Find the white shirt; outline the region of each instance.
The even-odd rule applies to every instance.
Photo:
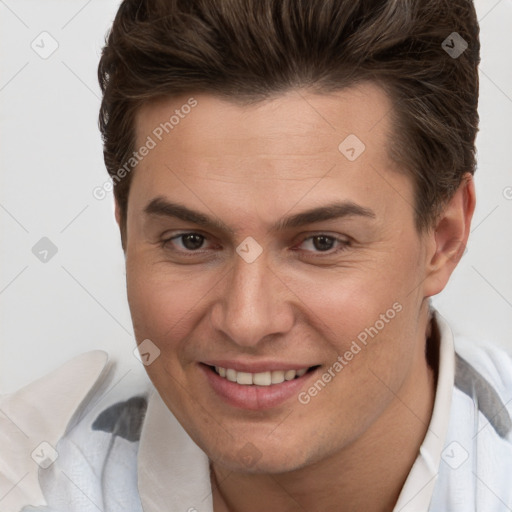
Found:
[[[92,351],[77,357],[54,372],[12,394],[0,397],[0,512],[164,512],[213,512],[208,457],[191,439],[168,409],[150,382],[142,390],[140,381],[131,386],[113,381],[114,366],[108,364],[108,355],[101,351]],[[435,401],[429,428],[393,512],[497,512],[512,510],[512,445],[510,412],[512,401],[512,363],[510,357],[501,350],[460,345],[464,359],[455,353],[453,335],[446,321],[437,312],[435,317],[440,334],[440,356]]]

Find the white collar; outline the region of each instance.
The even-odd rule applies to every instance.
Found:
[[[153,388],[141,434],[138,458],[138,488],[144,512],[181,511],[213,512],[210,477],[209,460],[205,453],[195,444],[164,403],[157,391]],[[440,350],[438,380],[433,411],[428,430],[420,449],[420,453],[415,461],[402,490],[393,512],[427,512],[432,496],[449,421],[455,366],[453,335],[446,321],[435,311],[435,316],[440,332]]]
[[[166,406],[158,393],[154,390],[150,398],[141,434],[138,457],[138,488],[144,512],[183,511],[212,512],[213,508],[208,457],[193,441]]]
[[[438,474],[442,451],[444,446],[448,428],[455,375],[455,352],[452,332],[447,321],[435,310],[435,320],[439,329],[440,337],[438,379],[434,405],[430,423],[416,460],[413,465],[401,492],[393,512],[428,512]]]

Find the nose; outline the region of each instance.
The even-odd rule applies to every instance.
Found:
[[[221,332],[239,346],[253,347],[259,344],[263,339],[273,335],[286,334],[292,327],[294,322],[293,307],[293,294],[286,286],[276,270],[271,269],[264,251],[255,261],[249,263],[236,254],[233,268],[223,281],[224,286],[218,287],[219,295],[212,306],[210,315],[213,328]]]

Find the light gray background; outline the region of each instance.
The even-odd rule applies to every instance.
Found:
[[[142,365],[132,356],[135,344],[125,293],[124,261],[117,227],[114,221],[112,193],[100,202],[92,196],[93,188],[106,182],[97,118],[100,99],[96,70],[105,34],[113,19],[119,1],[103,0],[0,0],[0,241],[0,392],[10,392],[48,372],[77,354],[97,348],[106,350],[126,368],[141,372]],[[512,351],[512,169],[512,0],[475,0],[481,27],[482,59],[481,69],[480,126],[476,180],[478,202],[468,249],[446,290],[433,301],[450,323],[455,334],[480,343],[495,343]],[[44,264],[33,254],[32,247],[43,237],[49,238],[59,251]],[[56,43],[59,47],[49,56],[45,55]]]

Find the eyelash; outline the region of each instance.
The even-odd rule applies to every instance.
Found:
[[[317,257],[336,255],[346,250],[350,247],[351,243],[349,240],[344,239],[325,233],[320,232],[306,237],[301,240],[299,244],[300,245],[309,240],[311,240],[317,237],[324,237],[338,243],[339,247],[334,250],[330,249],[329,251],[308,251],[318,255]],[[197,232],[185,232],[178,235],[162,240],[161,245],[165,250],[169,249],[169,244],[175,240],[180,239],[187,235],[197,235],[201,237],[206,241],[207,237]],[[192,257],[202,253],[202,248],[196,250],[180,249],[181,250],[170,249],[188,257]]]

